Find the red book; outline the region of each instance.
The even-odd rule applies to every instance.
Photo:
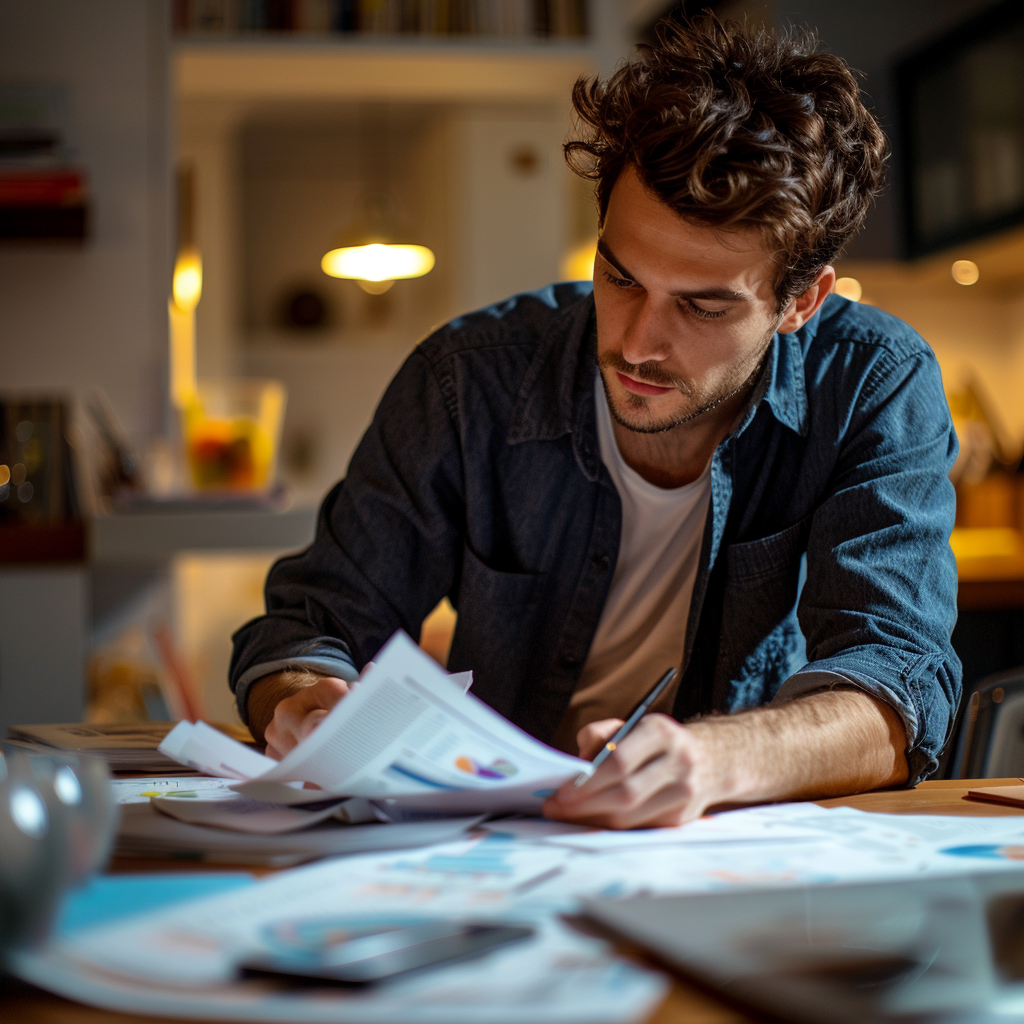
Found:
[[[47,206],[72,206],[83,205],[85,194],[84,181],[79,171],[66,169],[52,170],[35,169],[29,170],[21,169],[16,171],[0,171],[0,206]]]

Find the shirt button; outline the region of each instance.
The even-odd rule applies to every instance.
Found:
[[[580,661],[574,654],[564,654],[561,659],[562,666],[568,669],[576,667]]]
[[[610,563],[609,553],[601,551],[603,552],[595,552],[592,556],[592,563],[595,568],[600,571],[605,571],[608,567]]]

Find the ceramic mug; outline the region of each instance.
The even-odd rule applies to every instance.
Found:
[[[12,745],[0,744],[0,959],[14,949],[42,941],[49,932],[64,894],[104,866],[109,855],[116,830],[118,812],[106,764],[102,760],[71,755],[38,755]]]

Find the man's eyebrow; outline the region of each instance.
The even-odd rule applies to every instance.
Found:
[[[635,280],[634,276],[623,267],[611,251],[603,239],[599,239],[597,243],[597,250],[605,260],[623,279],[627,279],[631,281]]]
[[[719,301],[748,302],[754,297],[744,292],[739,292],[728,289],[714,288],[707,288],[690,291],[680,291],[672,293],[675,298]],[[597,246],[598,251],[605,260],[623,278],[635,282],[635,277],[627,270],[621,264],[604,241],[599,239]]]
[[[727,289],[720,289],[712,288],[692,291],[681,291],[672,293],[675,298],[741,302],[750,301],[753,297],[747,293],[734,291]]]

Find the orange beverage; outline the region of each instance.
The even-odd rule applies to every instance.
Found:
[[[268,489],[273,483],[279,437],[285,402],[285,388],[276,381],[252,379],[228,379],[217,381],[202,381],[184,413],[184,435],[186,456],[194,486],[199,490],[259,491]]]

